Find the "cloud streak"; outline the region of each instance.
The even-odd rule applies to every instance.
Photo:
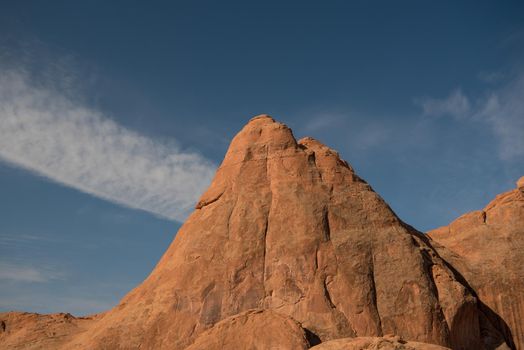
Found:
[[[53,271],[52,269],[36,268],[32,266],[27,266],[5,262],[0,262],[0,280],[17,282],[32,283],[44,283],[49,281],[58,279],[62,278],[62,274],[58,272]]]
[[[461,89],[454,89],[447,98],[441,99],[426,97],[415,100],[415,103],[421,106],[425,115],[434,116],[451,116],[458,119],[464,118],[471,112],[470,102],[468,98],[462,93]]]
[[[483,123],[489,127],[498,142],[499,155],[502,160],[512,160],[524,156],[524,74],[518,74],[515,78],[500,88],[488,91],[483,98],[472,99],[468,97],[459,89],[452,91],[447,98],[440,99],[427,97],[415,99],[415,103],[421,107],[425,115],[439,117],[451,117],[458,121]]]
[[[482,121],[490,125],[494,133],[499,140],[499,154],[503,160],[509,160],[524,156],[524,74],[521,74],[518,78],[499,90],[492,92],[481,107],[477,110],[473,116],[474,119]]]
[[[192,209],[199,195],[209,183],[215,171],[215,165],[199,154],[182,150],[172,142],[163,142],[143,136],[116,123],[101,112],[78,103],[60,90],[31,81],[30,75],[20,70],[9,69],[0,71],[0,159],[36,173],[61,184],[122,205],[147,211],[162,217],[183,221]]]

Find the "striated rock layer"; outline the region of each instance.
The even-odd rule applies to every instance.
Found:
[[[372,337],[394,334],[410,341],[430,343],[458,349],[492,349],[506,346],[504,329],[489,307],[481,304],[465,281],[434,249],[430,239],[402,222],[368,184],[357,176],[353,170],[335,151],[310,138],[296,141],[288,127],[264,115],[252,119],[234,139],[212,183],[150,276],[115,307],[99,317],[87,330],[68,339],[63,349],[181,349],[258,348],[275,346],[273,340],[285,342],[281,348],[303,348],[341,338]]]
[[[524,176],[517,183],[517,188],[511,191],[499,195],[482,210],[472,212],[462,216],[447,226],[429,232],[429,236],[438,243],[434,246],[438,251],[467,281],[472,286],[482,303],[495,312],[486,312],[492,323],[502,330],[508,344],[519,349],[524,349]]]

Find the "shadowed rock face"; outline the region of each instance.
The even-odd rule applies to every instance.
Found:
[[[290,129],[267,116],[260,116],[252,119],[234,139],[212,183],[150,276],[122,300],[120,304],[94,321],[87,331],[66,339],[64,349],[148,349],[221,348],[220,344],[235,344],[241,348],[255,343],[248,334],[258,334],[263,345],[272,334],[258,333],[257,329],[290,329],[290,339],[296,348],[348,337],[380,337],[386,334],[394,334],[408,340],[436,344],[459,349],[491,349],[504,344],[501,325],[487,314],[492,310],[482,306],[461,276],[443,261],[431,245],[431,240],[401,221],[367,183],[360,179],[338,153],[311,138],[296,141]],[[238,332],[245,332],[246,339],[234,338]],[[216,342],[221,333],[224,340]],[[304,334],[308,343],[302,343]]]
[[[482,210],[472,212],[462,216],[447,226],[429,232],[429,236],[438,243],[434,246],[438,251],[469,283],[487,309],[494,310],[486,313],[492,323],[502,330],[508,344],[519,349],[524,349],[524,176],[517,183],[517,189],[499,195]]]

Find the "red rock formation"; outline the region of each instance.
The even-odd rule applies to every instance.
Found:
[[[499,195],[482,210],[472,212],[462,216],[447,226],[429,232],[430,237],[439,244],[434,245],[439,252],[467,281],[475,291],[482,302],[495,312],[486,312],[493,324],[502,329],[507,342],[511,345],[512,339],[518,349],[524,349],[524,176],[517,183],[517,189]]]
[[[252,310],[227,318],[219,322],[211,328],[199,336],[193,344],[185,350],[231,349],[251,349],[255,350],[276,349],[289,349],[304,350],[310,347],[303,329],[296,321],[289,317],[283,316],[270,310]]]
[[[242,329],[238,322],[247,324],[246,335],[264,327],[290,329],[290,342],[299,339],[301,333],[293,324],[301,324],[310,345],[342,338],[395,334],[407,340],[443,345],[458,349],[489,349],[504,343],[497,324],[493,325],[468,286],[437,254],[427,237],[402,222],[368,184],[357,176],[351,167],[333,150],[308,137],[297,142],[289,128],[267,116],[259,116],[252,119],[234,139],[212,183],[150,276],[122,300],[120,304],[100,317],[86,332],[77,335],[63,347],[69,349],[183,349],[189,346],[219,348],[221,343],[213,338],[223,334],[226,344],[253,344],[253,340],[236,338],[234,334]],[[261,334],[260,344],[270,344],[270,334]],[[259,314],[245,313],[253,309],[270,310]]]
[[[397,336],[387,336],[383,337],[368,337],[346,338],[339,339],[328,341],[313,347],[310,349],[317,350],[374,350],[378,349],[383,350],[445,350],[450,348],[448,348],[432,344],[416,342],[406,341]]]
[[[77,318],[69,314],[62,313],[45,315],[23,312],[9,312],[0,314],[0,349],[56,349],[61,347],[75,336],[85,331],[96,318]]]

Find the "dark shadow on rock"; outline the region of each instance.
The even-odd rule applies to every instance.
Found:
[[[447,267],[451,270],[458,282],[465,286],[473,296],[477,299],[478,319],[481,339],[485,350],[494,350],[504,343],[512,350],[516,350],[516,346],[514,342],[512,333],[510,328],[503,318],[499,315],[487,305],[483,303],[474,289],[457,269],[441,256],[435,248],[432,240],[408,224],[402,223],[411,233],[419,238],[427,244],[440,257]],[[467,344],[463,345],[460,337],[464,336],[471,327],[467,322],[472,320],[472,308],[464,306],[459,309],[450,330],[450,335],[454,350],[465,349],[477,350],[477,347],[468,346]]]
[[[507,345],[513,350],[517,349],[516,348],[511,330],[507,324],[502,317],[501,317],[493,310],[479,299],[478,298],[478,303],[481,311],[486,318],[488,323],[493,326],[496,330],[500,332]],[[494,340],[491,334],[488,333],[490,329],[486,328],[481,328],[483,337],[487,340],[493,340],[492,346],[487,349],[495,349],[502,343],[498,342],[497,344],[497,339]],[[483,333],[486,332],[486,334]]]
[[[317,345],[321,344],[321,340],[318,335],[317,335],[310,330],[306,328],[304,328],[305,334],[306,334],[306,338],[310,345],[310,347]]]

